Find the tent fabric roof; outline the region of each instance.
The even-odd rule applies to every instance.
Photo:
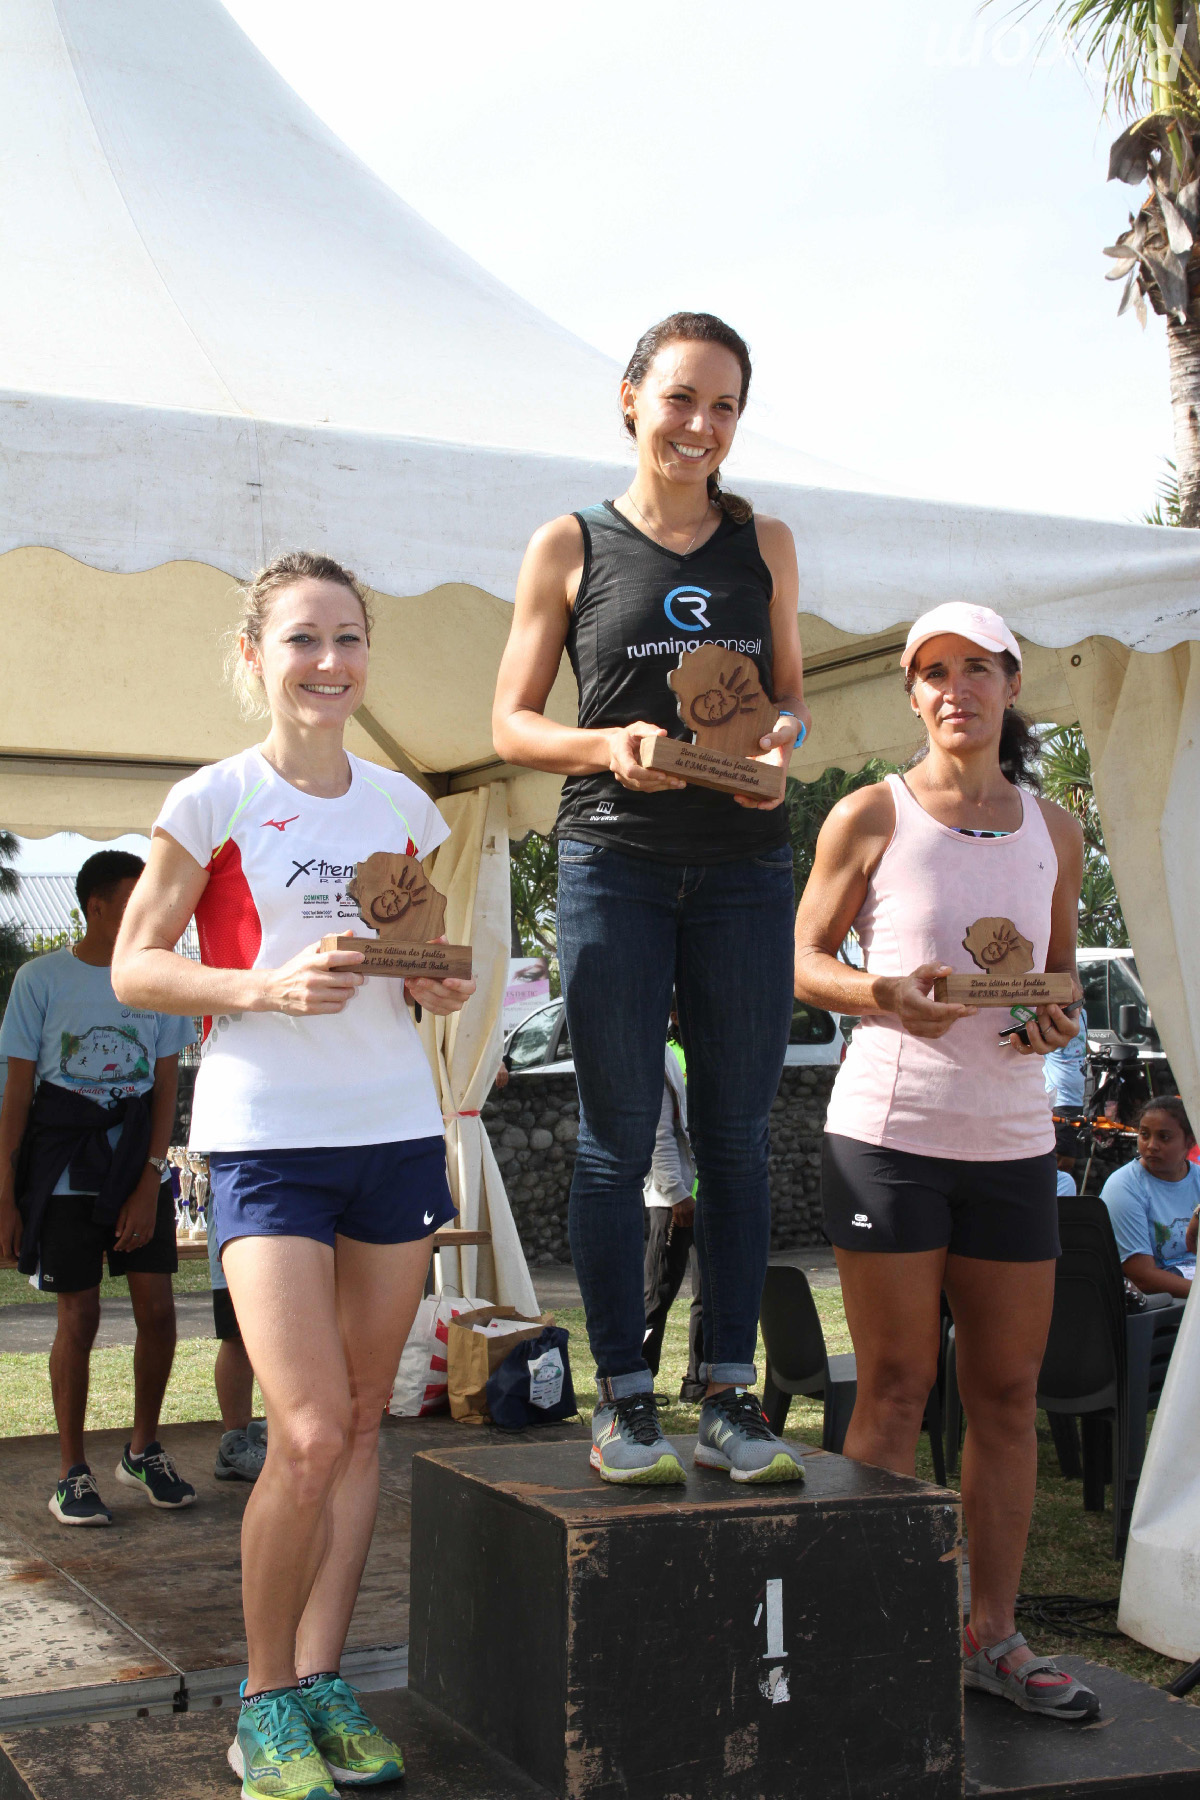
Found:
[[[401,596],[460,581],[510,599],[526,538],[542,520],[622,489],[629,475],[616,409],[617,365],[551,321],[469,259],[388,189],[303,105],[214,0],[6,0],[0,34],[0,240],[19,248],[0,264],[0,549],[54,547],[98,568],[124,573],[188,559],[240,576],[282,548],[306,543],[350,561],[376,589]],[[882,632],[949,595],[987,600],[1034,642],[1059,646],[1099,632],[1141,649],[1164,649],[1196,633],[1200,546],[1196,534],[952,507],[842,490],[851,476],[804,454],[742,432],[729,465],[730,481],[791,524],[801,548],[801,609],[852,632]]]

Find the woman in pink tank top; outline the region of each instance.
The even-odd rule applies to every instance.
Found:
[[[1034,1497],[1036,1385],[1050,1323],[1058,1242],[1054,1134],[1040,1058],[1076,1036],[1075,1008],[1039,1007],[1024,1029],[1004,1010],[937,1002],[932,991],[938,975],[986,970],[1009,953],[1027,969],[1069,972],[1073,979],[1083,837],[1075,820],[1036,793],[1036,739],[1015,706],[1021,683],[1020,647],[997,613],[957,602],[938,607],[913,625],[902,661],[911,702],[927,733],[927,749],[905,774],[849,795],[833,809],[822,830],[796,925],[796,995],[806,1002],[861,1017],[833,1091],[827,1118],[822,1177],[826,1230],[835,1248],[857,1361],[858,1391],[845,1454],[911,1476],[926,1403],[936,1376],[943,1290],[954,1315],[959,1379],[968,1421],[961,1482],[971,1560],[971,1617],[964,1635],[964,1680],[1031,1710],[1072,1721],[1099,1715],[1095,1694],[1033,1654],[1015,1627],[1014,1608]],[[862,970],[839,961],[838,949],[853,928],[863,951]]]

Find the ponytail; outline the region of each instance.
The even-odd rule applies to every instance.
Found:
[[[748,498],[721,489],[720,473],[717,469],[707,478],[707,488],[710,502],[737,524],[746,524],[753,516],[753,504]]]
[[[1039,794],[1043,784],[1038,766],[1041,746],[1029,718],[1013,706],[1005,710],[999,741],[999,763],[1001,771],[1011,783]]]

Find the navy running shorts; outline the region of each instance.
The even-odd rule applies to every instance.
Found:
[[[943,1249],[964,1257],[1007,1262],[1032,1262],[1056,1259],[1060,1253],[1055,1153],[1004,1161],[962,1161],[903,1152],[826,1132],[822,1158],[822,1195],[826,1234],[836,1248],[852,1251],[907,1253]]]
[[[379,1245],[421,1240],[455,1217],[447,1180],[444,1138],[440,1136],[363,1146],[210,1153],[211,1202],[215,1210],[218,1251],[235,1238],[250,1236],[297,1236],[311,1238],[333,1247],[336,1235]]]

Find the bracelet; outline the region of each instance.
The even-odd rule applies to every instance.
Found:
[[[807,727],[799,718],[799,714],[789,708],[779,707],[777,711],[779,717],[787,717],[799,720],[799,731],[793,748],[798,748],[807,735]]]

